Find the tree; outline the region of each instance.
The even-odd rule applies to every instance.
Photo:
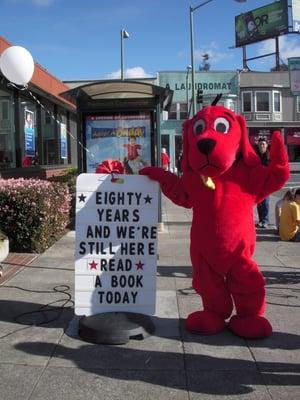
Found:
[[[203,54],[202,55],[202,61],[200,65],[199,66],[199,71],[208,71],[210,70],[210,66],[211,66],[209,62],[208,63],[209,57],[210,56],[206,53],[205,53]]]
[[[282,71],[288,71],[288,65],[285,63],[283,62],[279,64],[279,68],[278,70],[276,66],[271,68],[270,71],[279,71],[277,70]]]

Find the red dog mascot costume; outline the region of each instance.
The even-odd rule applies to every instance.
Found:
[[[183,126],[183,158],[182,165],[183,175],[179,177],[158,167],[146,167],[139,172],[159,182],[163,193],[177,205],[193,209],[193,217],[190,238],[190,251],[193,270],[193,286],[196,292],[201,295],[204,311],[196,311],[189,315],[186,321],[187,329],[196,333],[208,335],[218,333],[226,327],[225,320],[229,319],[228,326],[230,330],[239,336],[247,338],[263,338],[272,334],[272,328],[268,320],[263,317],[265,306],[265,281],[252,257],[255,247],[255,231],[253,215],[253,206],[271,193],[281,188],[289,177],[289,164],[282,138],[279,132],[273,132],[270,154],[270,162],[268,166],[263,166],[259,158],[252,148],[248,140],[246,124],[244,118],[221,106],[212,105],[204,108],[191,119],[186,121]],[[236,314],[231,317],[234,305]]]

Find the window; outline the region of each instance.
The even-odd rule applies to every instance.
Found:
[[[13,114],[13,108],[14,106],[13,99],[9,92],[0,89],[0,170],[10,168],[16,166],[15,153],[15,130]]]
[[[180,120],[184,120],[188,118],[188,108],[187,103],[181,103],[179,104],[180,106]]]
[[[252,92],[242,92],[242,111],[245,112],[252,112]]]
[[[41,163],[44,165],[50,165],[57,164],[58,152],[58,145],[57,141],[56,132],[57,128],[56,127],[57,123],[56,121],[57,117],[54,113],[54,105],[43,100],[43,106],[41,111],[42,115],[42,132],[41,130],[42,136],[42,156]]]
[[[273,91],[273,112],[281,112],[281,93],[278,91]]]
[[[255,93],[256,97],[256,111],[259,112],[270,112],[270,92],[264,91],[258,91]]]
[[[188,107],[186,102],[182,103],[173,103],[170,108],[169,114],[168,115],[168,119],[171,120],[184,120],[188,118]]]
[[[38,153],[38,144],[37,119],[37,108],[35,103],[29,99],[25,97],[21,97],[21,105],[20,124],[23,134],[23,139],[21,155],[22,159],[22,165],[26,166],[26,159],[32,163],[38,163],[39,154]]]
[[[225,103],[225,107],[234,112],[236,111],[236,102],[232,99],[228,98],[230,99],[226,99]]]
[[[57,117],[60,122],[58,128],[59,153],[59,164],[68,164],[68,143],[67,122],[67,114],[65,110],[61,109],[59,109]]]
[[[297,113],[300,113],[300,96],[298,96],[296,97],[297,107],[296,106]]]
[[[177,103],[173,103],[170,108],[169,114],[168,117],[169,120],[176,120],[177,118]]]

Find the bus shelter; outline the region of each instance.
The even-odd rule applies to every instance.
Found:
[[[173,91],[156,85],[139,81],[123,80],[106,80],[104,81],[97,81],[73,88],[62,94],[65,98],[76,102],[77,108],[77,122],[78,164],[79,172],[94,172],[98,164],[107,159],[119,160],[124,166],[125,173],[135,174],[143,167],[149,165],[160,165],[160,150],[161,145],[160,134],[160,114],[164,111],[168,111],[171,106]]]

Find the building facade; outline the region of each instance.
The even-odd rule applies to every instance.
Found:
[[[32,176],[47,177],[59,173],[67,167],[77,165],[76,119],[76,107],[72,102],[65,99],[60,94],[69,89],[65,84],[53,76],[36,62],[35,71],[27,89],[23,89],[13,85],[0,73],[0,177]],[[13,45],[4,38],[0,36],[0,54],[7,48]]]
[[[249,72],[240,72],[240,108],[247,121],[248,130],[251,143],[255,144],[260,136],[265,136],[270,142],[270,135],[275,130],[280,130],[284,137],[288,152],[290,164],[292,169],[300,164],[300,96],[293,96],[290,89],[289,71],[260,72]]]
[[[218,93],[223,93],[222,99],[218,103],[236,112],[244,115],[247,122],[249,136],[251,143],[255,145],[259,137],[264,136],[270,141],[271,133],[275,130],[281,131],[287,147],[291,169],[299,170],[300,166],[300,96],[293,96],[290,90],[289,71],[263,72],[252,72],[228,71],[224,72],[214,71],[200,71],[195,73],[195,93],[197,94],[198,89],[202,90],[202,103],[197,105],[198,110],[202,107],[211,104]],[[191,115],[191,72],[187,71],[171,71],[159,72],[157,77],[159,85],[167,87],[174,91],[171,109],[169,113],[162,113],[161,130],[161,145],[167,149],[171,159],[171,169],[176,171],[178,155],[182,147],[182,122]]]

